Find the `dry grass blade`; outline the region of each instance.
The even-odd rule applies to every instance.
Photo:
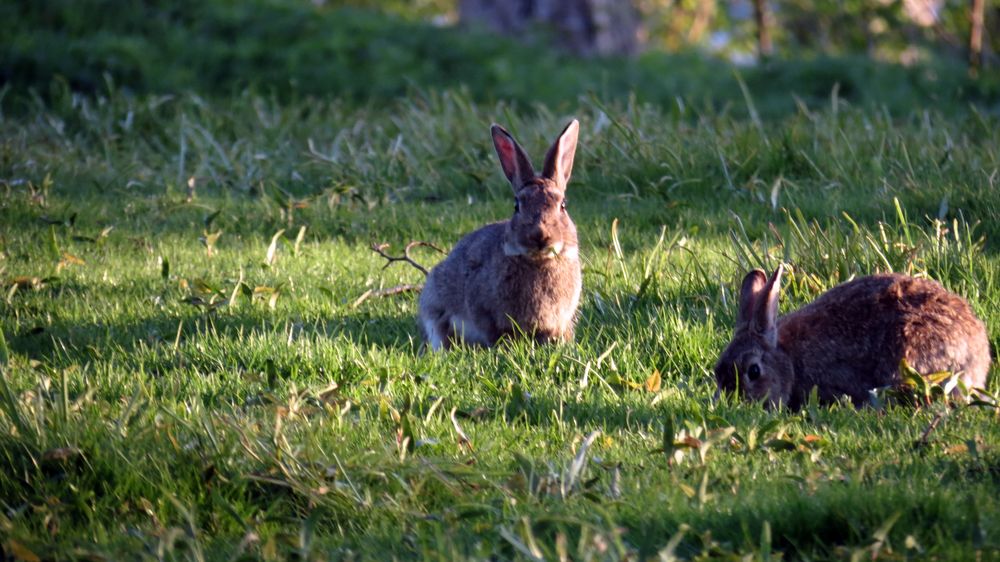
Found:
[[[450,414],[450,418],[458,438],[459,445],[467,447],[470,451],[474,451],[471,441],[461,427],[456,417],[457,407],[453,407]]]
[[[564,482],[563,497],[565,498],[575,487],[586,463],[586,456],[589,449],[597,437],[601,434],[601,430],[594,430],[586,437],[580,446],[574,459],[570,467],[567,477]]]

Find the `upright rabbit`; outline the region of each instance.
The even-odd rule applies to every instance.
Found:
[[[484,226],[461,239],[448,256],[431,271],[419,300],[419,321],[432,350],[446,349],[456,340],[487,346],[493,345],[502,337],[522,332],[540,342],[572,340],[575,315],[581,292],[581,274],[576,227],[566,210],[565,190],[571,175],[579,130],[578,121],[572,120],[547,152],[541,175],[536,174],[526,153],[506,130],[495,124],[490,129],[502,169],[514,191],[514,212],[511,219]]]
[[[919,373],[946,371],[960,373],[966,387],[984,387],[991,360],[986,329],[965,300],[932,281],[899,274],[872,275],[838,285],[801,309],[777,319],[778,300],[783,266],[779,266],[769,280],[761,269],[752,271],[743,280],[734,337],[714,367],[718,391],[737,392],[745,398],[764,401],[769,407],[782,404],[797,410],[815,387],[822,402],[831,402],[846,394],[857,407],[866,403],[869,389],[900,383],[898,368],[903,358]]]

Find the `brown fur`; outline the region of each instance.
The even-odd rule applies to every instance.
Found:
[[[782,403],[794,409],[800,407],[815,386],[821,402],[828,403],[847,395],[857,407],[867,402],[869,389],[900,384],[899,365],[903,358],[918,372],[959,371],[966,387],[984,387],[991,360],[986,328],[963,298],[949,292],[934,281],[897,274],[872,275],[839,285],[800,309],[776,320],[778,290],[782,267],[768,280],[760,269],[747,274],[741,290],[740,308],[734,337],[714,368],[719,391],[737,391],[746,398],[765,401],[770,406]]]
[[[564,206],[566,184],[570,178],[578,133],[578,124],[574,119],[548,151],[542,175],[536,175],[526,154],[506,130],[494,124],[491,131],[502,168],[514,190],[516,209],[510,220],[490,224],[468,235],[457,244],[447,258],[432,270],[420,298],[419,317],[424,334],[432,349],[448,348],[457,340],[490,347],[503,337],[523,333],[541,342],[572,340],[575,315],[581,292],[581,278],[576,228]]]

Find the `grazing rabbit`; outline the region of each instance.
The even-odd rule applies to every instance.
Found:
[[[815,386],[820,402],[829,403],[846,394],[858,408],[867,402],[869,389],[901,383],[898,369],[903,358],[919,373],[946,371],[959,373],[967,388],[984,387],[991,360],[985,327],[964,299],[950,292],[934,281],[897,274],[881,274],[860,278],[838,285],[801,309],[777,319],[778,302],[783,265],[768,279],[762,270],[751,271],[743,280],[734,337],[714,367],[719,392],[737,392],[745,398],[764,401],[769,408],[782,404],[798,410]]]
[[[547,152],[541,175],[536,174],[525,152],[506,130],[495,124],[490,129],[502,169],[514,191],[514,213],[510,220],[490,224],[465,236],[445,259],[430,272],[419,300],[419,323],[432,350],[446,349],[457,340],[487,346],[495,344],[501,337],[523,333],[541,342],[572,340],[574,322],[581,291],[581,275],[576,227],[566,210],[565,190],[571,175],[579,129],[578,121],[572,120]]]

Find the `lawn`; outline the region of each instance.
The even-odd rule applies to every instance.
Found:
[[[781,310],[791,310],[851,276],[890,270],[930,276],[966,298],[987,325],[994,350],[1000,338],[1000,115],[996,98],[841,98],[836,87],[817,96],[797,95],[735,70],[728,75],[743,86],[719,99],[555,92],[545,104],[491,95],[489,89],[415,85],[376,102],[257,87],[200,92],[194,80],[176,88],[138,79],[134,91],[116,84],[16,83],[0,101],[0,549],[13,560],[456,559],[891,559],[996,559],[1000,554],[1000,437],[997,367],[979,404],[908,407],[884,403],[859,411],[846,404],[770,412],[757,405],[713,400],[712,365],[731,335],[739,280],[749,268],[790,265]],[[571,116],[582,124],[568,207],[580,230],[584,288],[575,343],[550,347],[515,341],[497,348],[425,353],[416,324],[416,293],[378,297],[379,290],[423,279],[407,265],[386,265],[368,246],[387,242],[394,253],[414,239],[449,248],[475,227],[510,216],[511,198],[490,144],[489,123],[506,125],[536,160]],[[819,72],[823,64],[798,61],[780,67]],[[430,266],[442,256],[418,249],[418,259]]]

